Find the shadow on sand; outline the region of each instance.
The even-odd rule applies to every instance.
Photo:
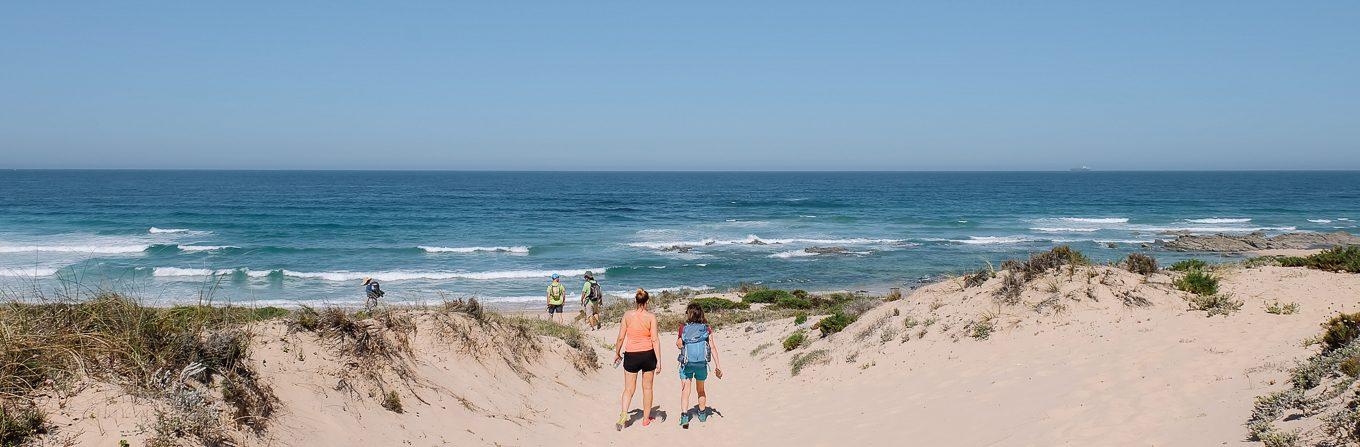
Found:
[[[630,427],[643,418],[643,411],[640,409],[635,409],[629,411],[629,416],[624,426],[626,427]],[[667,413],[662,410],[661,411],[659,406],[654,406],[652,409],[652,414],[655,420],[654,422],[665,422],[667,419]]]

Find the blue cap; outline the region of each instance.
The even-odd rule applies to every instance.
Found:
[[[560,276],[558,274],[554,273],[551,275],[551,279],[559,279]]]

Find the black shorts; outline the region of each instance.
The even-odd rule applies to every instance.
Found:
[[[563,313],[564,304],[560,304],[554,305],[548,304],[548,314],[559,313]]]
[[[650,372],[655,370],[657,365],[657,358],[653,350],[638,352],[625,352],[623,356],[623,367],[625,371],[630,373],[645,372]]]

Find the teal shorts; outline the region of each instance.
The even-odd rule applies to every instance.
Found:
[[[698,381],[706,381],[708,374],[708,368],[706,363],[700,363],[696,364],[692,364],[684,365],[679,368],[679,373],[682,380],[694,379]]]

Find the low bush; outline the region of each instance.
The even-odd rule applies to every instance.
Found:
[[[805,312],[798,312],[794,318],[794,325],[801,325],[806,322],[808,318],[808,314]]]
[[[1305,257],[1280,257],[1280,265],[1288,267],[1305,267],[1328,271],[1341,271],[1351,273],[1360,273],[1360,246],[1347,246],[1343,247],[1337,247]]]
[[[788,296],[786,297],[778,297],[774,302],[774,306],[786,309],[810,309],[814,307],[812,302],[805,298],[800,298],[793,296]]]
[[[987,340],[995,329],[994,324],[991,319],[983,319],[983,320],[973,323],[971,327],[969,336],[975,339],[982,340]]]
[[[1151,275],[1159,270],[1156,259],[1147,255],[1139,253],[1133,253],[1128,255],[1122,264],[1125,269],[1131,272],[1143,275]]]
[[[743,303],[773,303],[780,298],[791,298],[794,296],[789,292],[784,290],[772,289],[761,289],[751,291],[745,294],[742,298]]]
[[[1282,304],[1277,301],[1275,301],[1267,305],[1266,310],[1267,313],[1279,315],[1289,315],[1297,313],[1299,309],[1299,305],[1297,302],[1293,302],[1286,304]]]
[[[1226,316],[1241,309],[1243,305],[1243,301],[1235,300],[1229,295],[1225,294],[1216,294],[1212,295],[1200,295],[1190,298],[1189,303],[1192,310],[1206,311],[1208,318],[1217,315],[1222,315]]]
[[[995,276],[994,272],[990,269],[986,268],[982,268],[970,274],[965,275],[963,278],[963,282],[964,288],[969,288],[979,286]]]
[[[1338,349],[1347,345],[1360,336],[1360,312],[1348,314],[1343,313],[1331,318],[1323,325],[1324,329],[1322,337],[1323,352],[1326,353]]]
[[[713,312],[721,310],[736,309],[749,309],[750,305],[746,303],[734,301],[718,297],[695,298],[690,302],[698,305],[706,312]]]
[[[822,319],[816,324],[815,328],[819,329],[823,337],[825,337],[841,331],[854,322],[856,318],[839,312]]]
[[[1217,294],[1219,289],[1219,280],[1214,276],[1201,270],[1191,270],[1180,278],[1176,280],[1174,284],[1178,289],[1198,295],[1203,296],[1208,296]]]
[[[1181,272],[1187,272],[1200,270],[1204,270],[1208,265],[1206,262],[1198,259],[1191,258],[1174,263],[1168,267],[1169,270]]]
[[[395,391],[388,391],[385,395],[381,403],[382,407],[388,410],[399,414],[404,412],[403,406],[399,394]]]
[[[783,342],[784,351],[791,351],[801,346],[805,342],[806,338],[804,331],[797,331],[786,338]]]

